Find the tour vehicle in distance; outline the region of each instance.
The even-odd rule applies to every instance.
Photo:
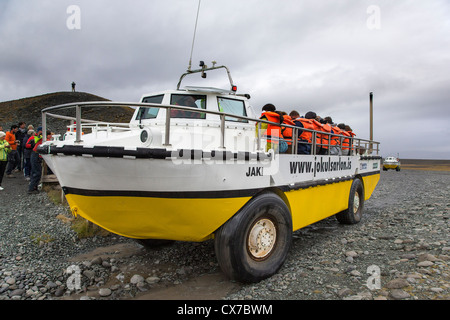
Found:
[[[383,170],[386,171],[390,169],[395,169],[396,171],[400,171],[401,169],[401,163],[399,159],[395,157],[389,156],[391,157],[386,157],[383,162]]]
[[[58,179],[73,214],[79,215],[109,231],[151,246],[167,241],[186,241],[199,242],[213,239],[219,265],[227,277],[244,282],[256,282],[275,274],[285,262],[294,231],[334,215],[340,223],[355,224],[361,220],[365,201],[370,198],[380,178],[379,142],[352,137],[346,155],[318,154],[317,149],[327,146],[316,137],[328,135],[328,151],[331,134],[282,124],[292,129],[292,149],[287,153],[280,153],[272,148],[267,149],[269,136],[263,132],[264,124],[281,125],[260,119],[250,104],[248,94],[238,94],[227,66],[217,66],[214,61],[212,67],[201,64],[198,70],[188,70],[181,77],[176,89],[143,95],[139,103],[119,102],[96,102],[72,103],[43,109],[43,131],[46,132],[47,117],[76,120],[62,138],[43,142],[38,151]],[[82,119],[82,110],[87,107],[111,107],[135,107],[131,121],[125,125]],[[206,72],[225,69],[231,86],[227,89],[208,87],[180,87],[184,76],[199,74],[206,79]],[[298,140],[301,130],[311,132],[310,154],[297,154]],[[59,114],[74,109],[74,118]],[[349,136],[333,135],[342,142]]]

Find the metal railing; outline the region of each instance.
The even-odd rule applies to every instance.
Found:
[[[82,129],[88,127],[92,128],[101,126],[114,127],[123,130],[131,130],[129,123],[113,123],[83,119],[81,111],[83,107],[127,107],[160,108],[166,110],[164,147],[170,146],[172,117],[171,116],[171,110],[179,110],[216,115],[220,117],[220,140],[219,149],[226,149],[225,145],[226,117],[232,118],[244,121],[247,123],[255,122],[257,151],[262,151],[262,141],[265,136],[261,129],[262,124],[268,124],[282,128],[292,128],[291,154],[297,154],[299,144],[305,144],[310,145],[311,149],[310,154],[314,155],[319,154],[320,150],[325,150],[327,155],[332,155],[332,147],[336,147],[341,151],[337,154],[342,154],[342,150],[350,149],[349,155],[358,154],[363,155],[371,155],[375,150],[377,157],[379,154],[379,142],[320,131],[313,130],[285,124],[274,123],[269,121],[215,111],[175,105],[167,105],[150,103],[116,102],[105,102],[94,102],[72,103],[50,107],[46,108],[42,110],[42,124],[43,132],[47,132],[47,116],[67,120],[75,121],[75,127],[76,133],[75,143],[82,143]],[[75,108],[75,117],[65,116],[52,113],[53,111]],[[306,131],[311,133],[311,142],[299,140],[302,131]],[[317,143],[317,139],[318,135],[323,138],[326,134],[327,143]],[[339,144],[335,145],[331,144],[333,138],[339,140]],[[343,141],[349,141],[349,146],[343,146]],[[44,133],[42,141],[46,142],[46,136]],[[139,124],[141,128],[145,125]],[[299,143],[292,143],[293,141],[297,141]],[[83,126],[83,122],[88,124]]]

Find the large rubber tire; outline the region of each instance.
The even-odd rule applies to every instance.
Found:
[[[364,208],[364,198],[365,200],[364,191],[364,187],[362,181],[356,177],[353,181],[350,191],[348,202],[348,209],[347,209],[337,214],[336,213],[336,217],[339,222],[343,224],[355,224],[361,221]]]
[[[215,233],[215,251],[220,266],[225,275],[230,279],[246,283],[257,282],[273,275],[281,268],[287,256],[292,240],[292,221],[290,211],[282,199],[273,193],[264,193],[253,198]]]

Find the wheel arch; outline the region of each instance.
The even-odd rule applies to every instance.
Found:
[[[262,190],[253,196],[249,201],[253,199],[262,194],[267,193],[271,193],[275,194],[283,200],[283,201],[286,205],[290,213],[292,219],[292,211],[290,203],[287,197],[284,192],[284,191],[279,188],[275,187],[271,187]]]
[[[366,197],[366,190],[364,180],[362,175],[360,174],[356,174],[353,180],[358,179],[361,181],[363,187],[364,195],[364,200]]]
[[[212,233],[214,235],[220,228],[223,225],[228,221],[238,214],[254,199],[263,194],[270,193],[277,195],[285,204],[288,210],[291,217],[291,222],[293,218],[291,206],[289,201],[287,197],[283,191],[279,188],[275,187],[270,187],[261,190],[255,194],[244,204],[231,216],[220,226]]]

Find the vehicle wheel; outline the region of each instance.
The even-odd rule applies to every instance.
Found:
[[[170,245],[174,243],[176,241],[171,240],[151,239],[135,239],[136,242],[148,249],[155,249]]]
[[[273,193],[264,193],[251,200],[234,216],[221,227],[217,231],[215,235],[215,251],[220,267],[228,278],[243,282],[257,282],[273,275],[278,271],[286,259],[292,239],[292,221],[290,212],[283,200]]]
[[[364,208],[364,187],[362,181],[359,179],[355,179],[352,184],[349,197],[348,204],[348,209],[347,209],[337,214],[336,213],[336,217],[339,222],[343,224],[355,224],[360,222]]]

